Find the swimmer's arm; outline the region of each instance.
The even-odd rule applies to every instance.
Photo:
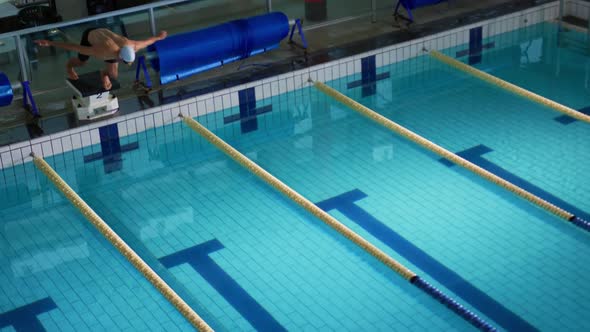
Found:
[[[133,45],[136,51],[147,47],[160,40],[164,40],[167,36],[167,32],[165,31],[161,31],[158,36],[151,37],[145,40],[139,41],[130,41]]]
[[[97,56],[96,52],[94,48],[71,43],[53,41],[45,40],[35,40],[35,43],[40,46],[46,47],[53,46],[80,53],[81,54],[91,56]]]

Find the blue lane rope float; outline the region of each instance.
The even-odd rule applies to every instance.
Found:
[[[459,61],[437,51],[433,50],[428,54],[432,57],[450,66],[480,79],[491,84],[540,104],[579,120],[590,124],[590,116],[532,92],[516,85],[503,80]]]
[[[510,182],[447,150],[440,146],[398,124],[328,86],[323,83],[309,79],[317,89],[355,111],[397,134],[450,161],[496,184],[559,217],[568,221],[584,230],[589,231],[588,223],[577,217],[571,213],[517,186]]]
[[[445,294],[441,291],[418,276],[417,276],[409,280],[412,284],[426,293],[438,301],[463,318],[477,328],[483,331],[496,331],[496,328],[482,319],[465,307]]]
[[[576,217],[574,216],[570,221],[575,225],[590,232],[590,222],[587,221],[578,217]]]
[[[497,331],[493,326],[451,298],[430,285],[409,269],[391,257],[371,243],[353,231],[309,200],[291,188],[217,136],[192,118],[179,114],[184,123],[235,161],[244,167],[281,193],[306,210],[336,231],[354,243],[366,252],[380,261],[399,275],[435,299],[443,304],[474,326],[483,331]]]
[[[190,322],[198,330],[204,332],[212,332],[213,330],[167,283],[116,233],[110,227],[58,174],[45,160],[31,153],[35,165],[55,186],[82,214],[143,276]]]

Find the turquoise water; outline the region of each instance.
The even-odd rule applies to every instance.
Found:
[[[469,325],[397,275],[298,208],[204,142],[185,125],[175,124],[164,128],[148,131],[124,140],[138,141],[143,148],[125,154],[123,171],[105,175],[102,163],[84,163],[80,160],[96,146],[48,159],[50,163],[111,226],[159,273],[201,314],[199,308],[207,308],[206,316],[215,329],[228,331],[261,329],[316,330],[324,329],[417,330],[465,330]],[[187,263],[166,269],[158,259],[185,249],[214,242],[219,245],[196,264],[208,267],[201,272]],[[239,310],[247,310],[236,301],[248,304],[257,304],[263,309],[248,319]],[[224,296],[223,290],[232,289],[232,282],[242,288],[245,294],[235,293]],[[40,190],[43,195],[56,196],[51,188],[45,186]],[[131,304],[129,308],[121,307],[122,318],[138,304]],[[85,221],[76,219],[80,228],[84,228]],[[72,218],[79,217],[75,211],[71,211]],[[128,303],[142,303],[129,298]],[[185,255],[186,260],[199,256]],[[88,292],[102,292],[91,288]],[[93,229],[93,236],[99,237]]]
[[[371,215],[502,304],[509,310],[536,327],[548,330],[563,328],[586,329],[590,323],[582,312],[590,308],[589,290],[584,276],[588,271],[589,253],[588,234],[461,169],[447,167],[440,162],[437,157],[420,149],[313,91],[307,91],[308,96],[285,101],[285,105],[303,103],[291,108],[291,112],[304,120],[295,120],[295,125],[283,127],[282,132],[293,132],[290,137],[281,136],[265,139],[252,137],[241,137],[238,146],[243,151],[256,151],[257,162],[307,197],[319,201],[358,189],[368,196],[356,203]],[[359,226],[358,221],[338,211],[330,211],[333,215],[392,255],[396,253]],[[432,279],[437,278],[414,266],[412,261],[403,261],[416,272]]]
[[[2,191],[9,191],[11,200],[3,199],[0,214],[0,281],[0,321],[3,331],[11,331],[13,327],[5,326],[16,322],[21,325],[19,331],[35,331],[39,325],[48,330],[56,331],[113,330],[191,330],[191,326],[183,318],[105,239],[68,203],[59,198],[41,174],[35,172],[31,163],[16,170],[19,177],[18,182],[2,182]],[[3,173],[5,179],[15,174],[6,169]]]
[[[240,167],[185,126],[177,123],[122,138],[121,144],[138,142],[140,148],[123,154],[120,170],[108,173],[102,160],[85,163],[83,157],[101,150],[96,145],[47,159],[51,165],[185,300],[217,330],[445,330],[467,330],[472,327]],[[239,122],[223,125],[223,118],[240,112],[235,108],[197,119],[256,162],[399,261],[495,325],[510,329],[517,319],[541,330],[590,330],[590,285],[585,281],[590,269],[589,234],[458,167],[449,167],[432,154],[374,124],[310,87],[258,102],[258,107],[272,104],[273,111],[257,117],[258,130],[243,134]],[[1,171],[4,191],[0,200],[2,267],[0,314],[50,296],[58,307],[35,316],[46,330],[187,330],[191,326],[61,197],[30,163]],[[588,185],[588,124],[576,122],[565,125],[554,120],[559,114],[458,73],[424,56],[382,68],[378,72],[390,72],[390,78],[378,82],[376,95],[363,98],[359,88],[347,89],[346,84],[359,78],[349,77],[327,83],[384,115],[455,152],[486,145],[484,158],[496,167],[579,208],[588,212]],[[540,25],[500,37],[493,61],[485,56],[481,68],[535,82],[551,76],[512,60],[502,38],[519,45],[529,39],[552,38],[551,26]],[[485,296],[500,304],[509,317],[490,317],[490,308],[482,305]],[[457,287],[468,284],[479,293],[468,301]],[[563,98],[563,103],[582,108],[586,97]],[[577,79],[565,74],[558,79],[576,86]],[[551,64],[535,63],[535,67],[550,68]]]
[[[454,152],[460,152],[481,144],[492,149],[483,158],[576,207],[585,213],[585,219],[590,213],[590,177],[584,175],[590,173],[590,146],[587,142],[590,132],[590,125],[579,121],[564,124],[558,120],[565,118],[562,114],[519,97],[458,71],[427,57],[416,59],[416,65],[424,71],[419,75],[395,75],[406,66],[391,66],[392,79],[379,83],[377,96],[361,100],[359,89],[345,92],[365,105]],[[492,74],[576,109],[590,108],[590,97],[588,85],[584,83],[588,76],[588,56],[577,52],[572,48],[555,48],[557,29],[554,24],[544,23],[527,29],[484,40],[484,44],[493,40],[498,46],[485,51],[482,63],[475,66]],[[451,55],[466,46],[445,52]]]

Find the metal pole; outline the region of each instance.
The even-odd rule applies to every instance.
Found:
[[[29,80],[28,74],[27,63],[26,63],[24,51],[22,43],[20,36],[14,36],[16,48],[16,50],[18,54],[19,63],[21,72],[21,81],[24,82]]]
[[[371,0],[372,18],[372,23],[376,23],[377,21],[377,0]]]
[[[559,9],[559,31],[563,30],[562,29],[563,18],[564,14],[565,6],[565,0],[560,0]]]
[[[266,5],[267,13],[273,12],[272,11],[272,0],[268,0],[266,1]]]
[[[154,36],[157,34],[155,17],[154,10],[153,6],[152,8],[151,6],[148,11],[149,13],[150,28],[152,36]]]

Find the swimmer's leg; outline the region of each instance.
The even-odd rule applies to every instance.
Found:
[[[112,86],[110,79],[110,78],[115,79],[119,78],[118,77],[118,63],[115,61],[111,61],[107,60],[106,63],[105,69],[101,72],[102,76],[103,86],[106,90],[110,90]]]
[[[77,56],[79,57],[74,57],[69,59],[66,65],[66,70],[68,77],[69,78],[73,80],[77,80],[78,76],[74,68],[83,66],[87,63],[87,59],[83,60],[82,60],[80,55]]]

